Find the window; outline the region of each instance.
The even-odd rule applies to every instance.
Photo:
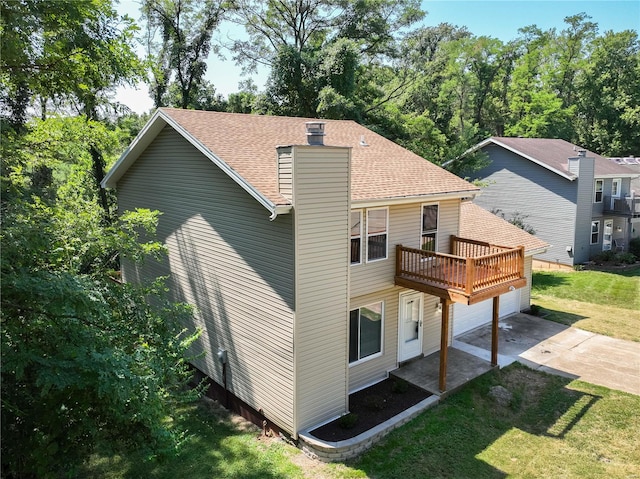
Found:
[[[621,179],[617,178],[619,179],[613,179],[612,182],[612,191],[611,196],[617,198],[621,197]]]
[[[382,352],[383,311],[383,302],[379,302],[350,311],[349,338],[349,363],[353,363],[375,355]]]
[[[387,258],[387,241],[388,219],[388,211],[385,207],[380,209],[373,209],[367,210],[367,260],[372,261]]]
[[[428,251],[437,251],[437,239],[438,217],[438,205],[423,205],[422,210],[422,222],[421,245],[421,249]]]
[[[599,243],[600,222],[601,221],[592,221],[591,226],[591,244],[595,244]]]
[[[595,191],[594,202],[597,203],[601,203],[603,200],[603,180],[599,179],[595,181]]]
[[[350,261],[352,265],[361,263],[362,241],[362,211],[351,211],[351,257]]]

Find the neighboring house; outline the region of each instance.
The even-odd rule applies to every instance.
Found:
[[[535,230],[535,235],[551,245],[545,253],[536,256],[536,260],[549,264],[573,266],[587,261],[598,253],[608,250],[627,251],[630,238],[637,236],[640,225],[640,197],[632,195],[630,181],[639,174],[626,167],[560,139],[490,137],[477,145],[471,151],[481,150],[488,154],[491,164],[474,173],[475,179],[482,179],[486,184],[475,202],[487,210],[504,214],[507,219],[520,215],[524,222]]]
[[[161,211],[157,235],[168,247],[168,258],[160,263],[149,261],[140,266],[123,263],[124,281],[139,281],[168,274],[171,298],[196,305],[195,324],[203,333],[193,347],[193,365],[226,390],[233,401],[241,401],[244,411],[256,412],[292,436],[347,413],[349,394],[381,380],[407,360],[439,351],[441,360],[440,389],[446,390],[447,346],[458,329],[455,317],[478,303],[491,305],[485,321],[497,321],[500,298],[522,288],[523,292],[509,311],[529,308],[530,254],[545,244],[518,238],[501,247],[477,239],[502,239],[500,228],[513,228],[495,217],[487,234],[461,224],[470,207],[461,205],[476,195],[480,189],[354,122],[236,114],[160,108],[107,175],[102,186],[117,188],[119,212],[141,207]]]

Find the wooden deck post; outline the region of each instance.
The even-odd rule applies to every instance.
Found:
[[[442,312],[441,316],[442,320],[441,325],[441,338],[439,374],[439,388],[441,392],[445,392],[446,388],[447,362],[449,327],[449,312],[450,300],[446,298],[441,298]]]
[[[491,366],[498,366],[498,341],[499,319],[499,310],[500,296],[494,296],[493,299],[492,331],[491,350]]]

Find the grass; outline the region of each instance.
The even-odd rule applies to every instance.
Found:
[[[637,432],[640,428],[640,397],[536,371],[516,364],[474,380],[459,392],[391,434],[357,461],[346,464],[323,464],[309,459],[294,447],[279,440],[260,438],[260,432],[242,421],[236,423],[221,409],[202,404],[181,409],[174,423],[191,431],[177,457],[158,462],[133,453],[127,457],[94,456],[80,476],[88,478],[277,478],[322,478],[326,479],[377,478],[492,478],[517,477],[540,478],[553,477],[594,479],[640,477],[640,450],[637,446]],[[498,406],[487,395],[490,388],[498,383],[514,393],[514,399],[509,407]]]
[[[542,315],[547,319],[596,333],[622,339],[640,342],[640,266],[614,272],[590,271],[560,272],[534,271],[532,283],[532,302],[542,308]]]
[[[515,364],[494,374],[476,379],[461,391],[407,425],[391,433],[384,441],[351,466],[374,478],[497,478],[510,477],[619,478],[640,476],[640,451],[637,447],[637,432],[640,425],[638,410],[640,397],[530,370],[523,366]],[[511,407],[497,406],[487,395],[490,387],[499,383],[515,394]]]

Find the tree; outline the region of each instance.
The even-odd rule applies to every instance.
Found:
[[[379,107],[391,98],[398,88],[386,92],[382,89],[371,88],[370,82],[375,76],[369,75],[368,70],[389,64],[397,55],[396,43],[404,31],[424,15],[416,0],[334,0],[329,2],[316,0],[271,0],[266,2],[239,0],[235,21],[245,26],[249,37],[249,41],[235,41],[232,46],[235,60],[249,72],[254,70],[259,63],[271,67],[266,93],[261,102],[263,110],[271,113],[301,116],[325,116],[345,118],[362,118],[371,110]],[[360,88],[368,99],[373,91],[383,96],[368,103],[360,98]],[[360,76],[367,77],[361,82]]]
[[[12,155],[3,173],[3,191],[10,191],[10,198],[3,197],[3,228],[1,238],[0,278],[3,287],[0,301],[2,402],[2,475],[9,477],[58,477],[74,475],[74,470],[99,443],[105,443],[114,448],[144,448],[155,454],[171,452],[180,441],[180,432],[169,429],[163,419],[177,401],[192,399],[199,391],[185,392],[184,386],[190,375],[185,360],[185,350],[196,335],[182,331],[181,321],[188,321],[191,313],[187,305],[166,303],[161,283],[138,286],[121,284],[113,279],[120,254],[132,261],[151,261],[165,250],[152,237],[159,213],[141,210],[122,215],[119,225],[102,223],[98,198],[92,183],[89,151],[79,141],[86,136],[97,137],[93,125],[82,118],[61,119],[51,118],[31,127],[29,136],[3,136],[3,153]],[[40,163],[50,168],[50,180],[43,183],[38,180]],[[111,132],[109,142],[118,143]]]
[[[197,92],[204,88],[203,79],[206,69],[206,60],[212,48],[211,41],[212,35],[230,7],[230,3],[225,0],[208,0],[201,2],[194,0],[145,0],[142,9],[147,21],[147,43],[152,76],[151,93],[155,107],[167,106],[166,96],[173,77],[179,90],[181,108],[189,108],[196,99]],[[160,36],[159,44],[155,36]]]
[[[576,123],[580,144],[602,154],[616,156],[636,154],[640,149],[640,43],[637,32],[628,30],[616,33],[609,31],[594,40],[591,54],[577,85],[579,98],[577,104],[580,113]]]

